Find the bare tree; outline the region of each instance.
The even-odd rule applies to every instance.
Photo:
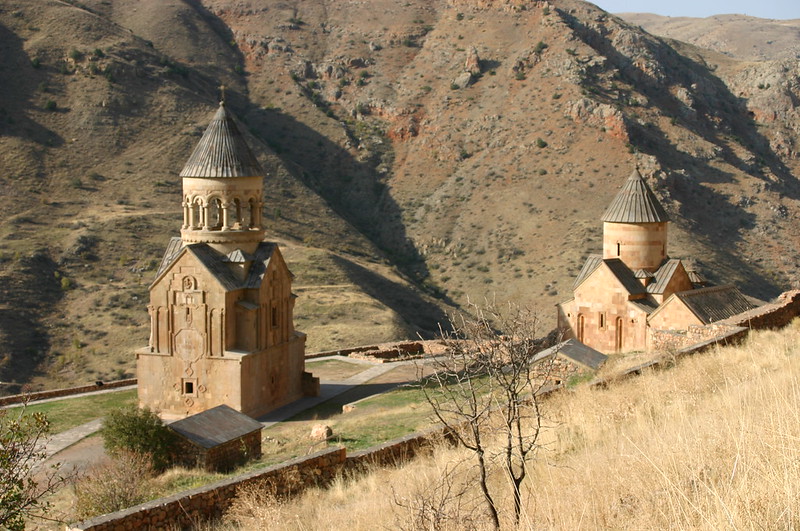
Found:
[[[15,531],[24,529],[26,519],[33,517],[49,519],[45,517],[49,505],[43,498],[63,486],[68,478],[60,475],[57,464],[44,468],[43,463],[48,457],[44,449],[44,445],[48,436],[50,423],[43,413],[29,413],[24,404],[22,408],[0,410],[0,527]]]
[[[423,391],[438,420],[453,432],[459,443],[475,455],[479,476],[479,484],[494,528],[499,529],[500,521],[497,501],[502,492],[493,492],[488,482],[490,467],[498,466],[507,477],[514,503],[514,522],[518,524],[521,516],[521,486],[527,475],[527,463],[538,447],[537,442],[542,426],[539,395],[548,378],[551,360],[532,365],[533,357],[543,346],[544,341],[537,338],[537,317],[531,310],[510,304],[500,310],[492,302],[482,307],[470,304],[472,315],[458,314],[451,317],[449,330],[440,332],[446,347],[446,353],[433,359],[427,366],[435,372],[424,379]]]

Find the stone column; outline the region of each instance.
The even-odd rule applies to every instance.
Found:
[[[209,220],[209,214],[210,204],[207,204],[201,208],[202,230],[206,231],[210,231]]]
[[[219,202],[220,206],[222,218],[222,225],[221,230],[225,231],[230,230],[229,221],[229,203],[225,202],[225,203]]]
[[[189,204],[186,200],[182,203],[183,211],[183,222],[182,229],[187,229],[190,225],[190,209]]]
[[[196,221],[195,217],[196,209],[196,205],[193,203],[189,205],[188,220],[188,228],[194,230],[196,227]]]

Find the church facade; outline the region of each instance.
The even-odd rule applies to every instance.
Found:
[[[294,329],[293,314],[295,296],[292,292],[292,276],[276,244],[263,241],[265,232],[261,224],[263,169],[249,148],[232,115],[222,102],[210,124],[180,174],[183,186],[183,222],[180,236],[170,240],[150,290],[149,310],[151,331],[148,347],[136,351],[139,404],[157,411],[165,418],[182,418],[224,404],[253,418],[304,396],[319,394],[319,380],[305,371],[305,335]]]
[[[575,338],[586,345],[605,353],[649,350],[654,330],[680,331],[692,326],[703,326],[754,308],[756,304],[731,285],[711,286],[685,261],[668,257],[667,250],[669,217],[637,169],[630,176],[603,215],[603,254],[588,257],[573,286],[573,297],[558,305],[558,325],[567,338]]]

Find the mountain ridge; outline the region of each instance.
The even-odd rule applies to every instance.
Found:
[[[8,2],[0,14],[4,58],[0,60],[0,147],[4,203],[0,231],[1,277],[21,282],[21,259],[41,252],[50,259],[59,297],[34,315],[44,335],[21,346],[3,340],[5,358],[34,360],[26,370],[0,370],[0,379],[34,383],[106,378],[132,370],[132,351],[147,339],[146,292],[153,266],[180,225],[180,171],[224,90],[227,104],[244,124],[250,145],[269,174],[264,184],[268,238],[288,243],[287,260],[306,289],[297,306],[298,329],[308,332],[312,351],[432,333],[446,311],[486,296],[535,306],[545,323],[554,322],[553,304],[564,299],[585,255],[600,248],[601,214],[636,163],[673,219],[670,254],[695,257],[711,281],[737,281],[748,294],[768,299],[789,286],[800,260],[800,239],[792,221],[799,215],[796,144],[800,131],[795,102],[800,95],[797,66],[785,61],[750,62],[652,35],[585,2],[418,0],[401,5],[387,1],[298,3],[215,0],[206,2],[89,0],[82,2]],[[0,300],[2,338],[14,332],[17,299]]]

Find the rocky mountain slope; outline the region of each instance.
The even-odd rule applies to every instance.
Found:
[[[251,143],[270,173],[265,183],[270,236],[281,242],[296,277],[298,328],[308,333],[311,351],[433,333],[447,309],[488,296],[538,307],[546,330],[554,321],[553,303],[565,299],[585,255],[601,248],[601,213],[637,162],[672,216],[671,255],[696,257],[704,274],[715,282],[737,281],[748,294],[768,298],[792,284],[800,256],[797,216],[798,65],[791,61],[740,61],[720,53],[654,36],[583,1],[464,0],[253,2],[242,0],[86,0],[82,2],[9,0],[0,9],[0,186],[3,192],[0,250],[3,296],[0,300],[0,380],[39,384],[114,377],[132,371],[133,349],[146,343],[146,292],[166,240],[179,231],[179,172],[214,109],[223,84],[226,99],[249,131]]]
[[[800,20],[782,20],[764,19],[743,15],[717,15],[705,18],[681,17],[669,17],[646,13],[619,13],[618,16],[631,23],[640,26],[651,34],[677,40],[722,53],[731,57],[747,61],[769,61],[800,58]]]

